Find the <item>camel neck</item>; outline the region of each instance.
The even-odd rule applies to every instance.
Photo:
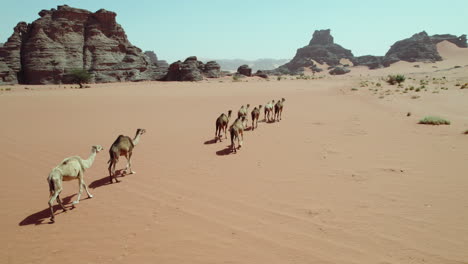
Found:
[[[95,150],[93,149],[89,157],[87,158],[89,159],[83,160],[83,165],[85,168],[86,169],[91,167],[95,159],[96,155],[97,154]]]
[[[134,138],[133,141],[133,145],[136,146],[139,142],[141,134],[137,133]]]

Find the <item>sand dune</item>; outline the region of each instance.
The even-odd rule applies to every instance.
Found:
[[[251,78],[246,82],[233,82],[229,79],[195,83],[170,83],[152,82],[91,85],[92,89],[73,89],[54,86],[18,86],[0,95],[2,117],[0,162],[4,165],[1,216],[0,263],[172,263],[468,263],[468,180],[467,176],[468,139],[460,133],[468,128],[467,103],[468,91],[454,86],[456,81],[467,77],[466,67],[446,72],[451,89],[438,94],[425,93],[419,100],[410,99],[409,94],[394,93],[381,100],[365,89],[351,91],[359,82],[399,71],[418,78],[420,69],[401,64],[375,71],[364,71],[370,75],[333,76],[318,80],[264,80]],[[55,224],[49,224],[47,175],[63,158],[73,155],[87,157],[93,144],[102,144],[105,149],[84,176],[95,198],[82,200],[74,210],[57,214]],[[227,153],[228,140],[214,144],[215,118],[230,109],[236,112],[242,104],[258,105],[282,97],[286,98],[282,121],[268,124],[260,121],[258,130],[245,132],[244,147],[235,154]],[[145,128],[147,132],[134,151],[133,167],[137,174],[121,177],[122,183],[108,185],[107,171],[108,149],[118,134],[134,135],[136,128]],[[452,121],[452,126],[418,126],[419,117],[437,113]],[[63,196],[69,207],[78,189],[78,182],[65,182]],[[442,42],[443,57],[454,55],[451,45]],[[431,76],[443,76],[428,64],[424,71],[431,70]],[[450,59],[435,65],[458,63]],[[122,169],[125,165],[122,158],[117,167]]]

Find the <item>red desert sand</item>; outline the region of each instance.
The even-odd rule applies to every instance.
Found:
[[[9,91],[0,91],[1,130],[0,134],[2,174],[1,209],[0,263],[253,263],[382,263],[468,263],[468,137],[462,133],[468,129],[468,91],[455,84],[468,82],[468,52],[446,42],[437,45],[445,61],[434,63],[398,63],[388,68],[371,71],[363,68],[353,68],[351,74],[307,80],[286,76],[280,81],[273,76],[269,82],[259,78],[246,78],[236,83],[229,77],[193,83],[161,82],[91,84],[89,89],[70,89],[71,85],[41,86],[16,85]],[[56,223],[49,224],[47,175],[65,158],[76,154],[87,159],[93,144],[105,147],[84,177],[94,197],[88,200],[85,192],[76,208],[63,213],[55,203]],[[230,139],[214,144],[215,120],[220,114],[232,109],[235,114],[242,105],[256,106],[286,97],[281,121],[272,123],[259,122],[258,129],[244,132],[244,146],[235,154],[229,153]],[[133,151],[132,168],[137,173],[120,177],[121,183],[109,184],[107,165],[109,147],[120,133],[133,137],[137,128],[145,128],[147,132]],[[62,197],[68,209],[76,197],[78,180],[63,183]],[[434,114],[452,121],[449,126],[430,126],[417,124],[420,118]],[[404,74],[407,78],[402,87],[390,86],[381,79],[389,74]],[[412,85],[419,86],[420,80],[428,80],[427,91],[403,90]],[[125,158],[121,157],[116,169],[126,168]]]

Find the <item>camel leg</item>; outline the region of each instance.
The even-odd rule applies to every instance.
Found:
[[[83,173],[80,171],[78,175],[78,178],[79,190],[77,198],[72,204],[78,204],[80,200],[83,189]]]
[[[82,184],[85,189],[85,191],[86,191],[89,198],[93,198],[93,196],[89,191],[88,187],[85,182],[83,178],[82,183]]]
[[[55,218],[54,214],[53,205],[53,201],[57,199],[58,195],[58,190],[55,190],[53,195],[50,198],[48,203],[49,205],[51,216],[51,221],[54,222],[54,218]]]
[[[109,178],[111,185],[113,181],[112,182],[113,176],[112,169],[114,162],[114,160],[111,160],[109,164],[108,170],[109,172]]]
[[[135,174],[136,172],[131,169],[131,161],[132,153],[131,151],[128,155],[128,165],[130,170],[130,174]]]
[[[49,205],[50,210],[51,214],[51,220],[53,223],[55,218],[53,208],[53,203],[57,198],[58,197],[60,192],[62,191],[62,187],[59,181],[55,180],[53,180],[54,188],[54,192],[51,196],[48,203]]]
[[[227,124],[225,125],[223,131],[224,129],[225,139],[227,139],[227,130],[226,132],[227,128],[228,125]]]
[[[61,207],[63,210],[63,211],[67,211],[67,210],[64,206],[61,200],[59,195],[57,195],[57,199],[56,199],[58,203]]]
[[[116,160],[113,165],[112,170],[112,177],[116,180],[114,181],[119,182],[121,181],[117,179],[115,171],[115,168],[118,160]]]

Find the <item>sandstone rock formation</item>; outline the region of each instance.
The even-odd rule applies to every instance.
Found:
[[[462,48],[467,48],[467,40],[466,35],[457,36],[448,34],[430,36],[424,31],[416,34],[409,38],[398,41],[393,44],[385,56],[374,56],[370,55],[354,57],[350,50],[348,50],[335,43],[329,29],[327,30],[318,30],[314,32],[312,39],[308,45],[297,50],[295,57],[289,62],[272,71],[266,71],[270,74],[286,74],[290,73],[295,74],[299,73],[304,67],[309,68],[316,72],[320,71],[315,62],[322,64],[326,63],[331,67],[340,66],[340,59],[347,59],[352,62],[354,66],[364,65],[371,69],[386,67],[398,61],[419,62],[433,62],[442,60],[436,48],[436,44],[442,41],[449,41]],[[345,70],[335,68],[329,74],[342,74]]]
[[[157,64],[158,60],[158,58],[155,52],[153,51],[145,51],[144,53],[149,59],[151,63],[156,64]]]
[[[184,62],[179,61],[175,62],[170,65],[166,76],[161,80],[170,81],[198,81],[203,80],[203,77],[211,78],[215,78],[220,77],[220,66],[214,61],[207,62],[207,64],[203,64],[203,62],[197,60],[197,56],[192,56],[187,58]]]
[[[388,66],[393,63],[401,60],[411,62],[430,62],[441,61],[442,59],[437,50],[436,46],[425,31],[415,34],[411,37],[403,40],[398,41],[393,44],[383,59],[383,65]]]
[[[55,9],[39,11],[40,18],[30,24],[21,21],[15,28],[12,35],[0,50],[0,68],[3,74],[8,71],[8,75],[0,78],[0,82],[40,84],[55,83],[67,80],[67,74],[74,69],[84,69],[92,73],[95,82],[133,81],[158,79],[160,73],[157,69],[140,50],[129,42],[123,28],[115,21],[116,13],[101,9],[94,13],[86,10],[74,8],[64,5]],[[5,71],[6,66],[9,70]]]
[[[354,57],[351,51],[339,45],[334,43],[334,40],[330,33],[330,29],[325,30],[317,30],[315,31],[311,40],[308,45],[297,50],[295,57],[288,63],[282,66],[293,72],[297,72],[302,67],[314,67],[314,61],[321,64],[326,63],[331,66],[335,66],[340,64],[340,59],[344,58],[353,61]]]
[[[244,64],[244,65],[239,66],[237,70],[237,73],[241,74],[245,76],[252,76],[252,70],[248,65]]]

